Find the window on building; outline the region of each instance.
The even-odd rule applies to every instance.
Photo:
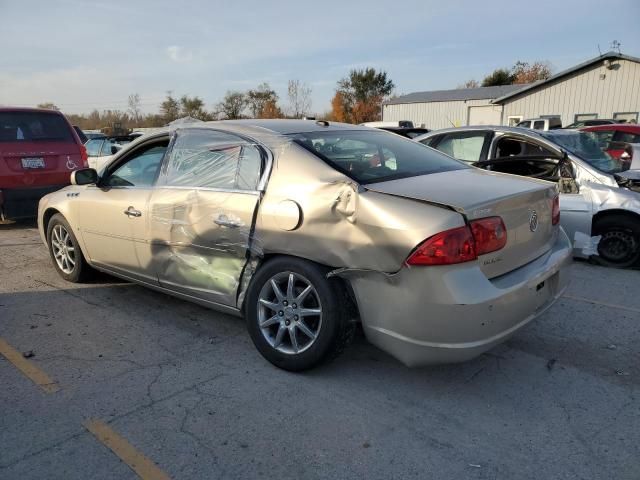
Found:
[[[512,115],[514,116],[509,116],[507,117],[508,119],[507,123],[509,127],[515,126],[520,122],[523,120],[523,115]]]
[[[598,114],[596,113],[588,113],[584,114],[575,114],[574,118],[574,122],[583,122],[589,120],[593,120],[598,118]]]
[[[621,123],[637,123],[638,121],[638,112],[618,112],[613,114],[613,119]]]

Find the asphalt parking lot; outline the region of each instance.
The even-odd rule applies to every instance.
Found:
[[[640,271],[619,271],[576,262],[569,292],[555,307],[503,345],[466,364],[410,370],[367,343],[362,336],[334,363],[304,374],[286,373],[268,364],[253,347],[242,321],[101,274],[93,284],[66,284],[56,273],[33,225],[0,226],[0,343],[21,353],[31,351],[31,379],[16,367],[23,355],[13,361],[0,354],[0,479],[136,479],[132,463],[142,478],[200,479],[227,478],[309,478],[608,479],[640,479]]]

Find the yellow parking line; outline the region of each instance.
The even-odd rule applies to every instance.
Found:
[[[636,313],[640,313],[640,309],[635,308],[631,307],[627,307],[622,305],[613,304],[592,300],[587,298],[574,296],[564,294],[563,298],[594,304],[616,309],[624,310]]]
[[[45,373],[41,370],[33,363],[24,358],[22,354],[6,342],[4,339],[0,338],[0,353],[26,376],[32,381],[43,389],[46,393],[53,393],[59,390],[58,385]]]
[[[130,444],[107,425],[99,419],[89,419],[84,424],[85,428],[95,436],[101,443],[107,447],[126,464],[143,480],[170,480],[170,478],[162,471],[149,459],[139,452]]]

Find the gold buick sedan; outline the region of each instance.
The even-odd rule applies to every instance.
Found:
[[[126,146],[99,172],[89,168],[71,173],[71,186],[45,196],[39,204],[38,227],[58,273],[69,282],[82,282],[96,269],[214,309],[245,317],[251,338],[261,354],[276,366],[293,371],[309,369],[338,355],[349,342],[359,321],[369,341],[409,366],[469,360],[503,341],[551,306],[566,289],[572,247],[559,225],[558,193],[553,183],[478,170],[430,148],[391,133],[352,125],[301,120],[243,120],[186,124],[149,134]]]

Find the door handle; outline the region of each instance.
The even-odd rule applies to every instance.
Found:
[[[129,206],[127,210],[124,211],[124,214],[130,217],[141,217],[142,215],[141,211],[138,210],[131,206]]]
[[[229,219],[226,215],[220,215],[219,217],[214,220],[214,223],[220,226],[232,228],[237,228],[243,225],[240,221],[234,220]]]

